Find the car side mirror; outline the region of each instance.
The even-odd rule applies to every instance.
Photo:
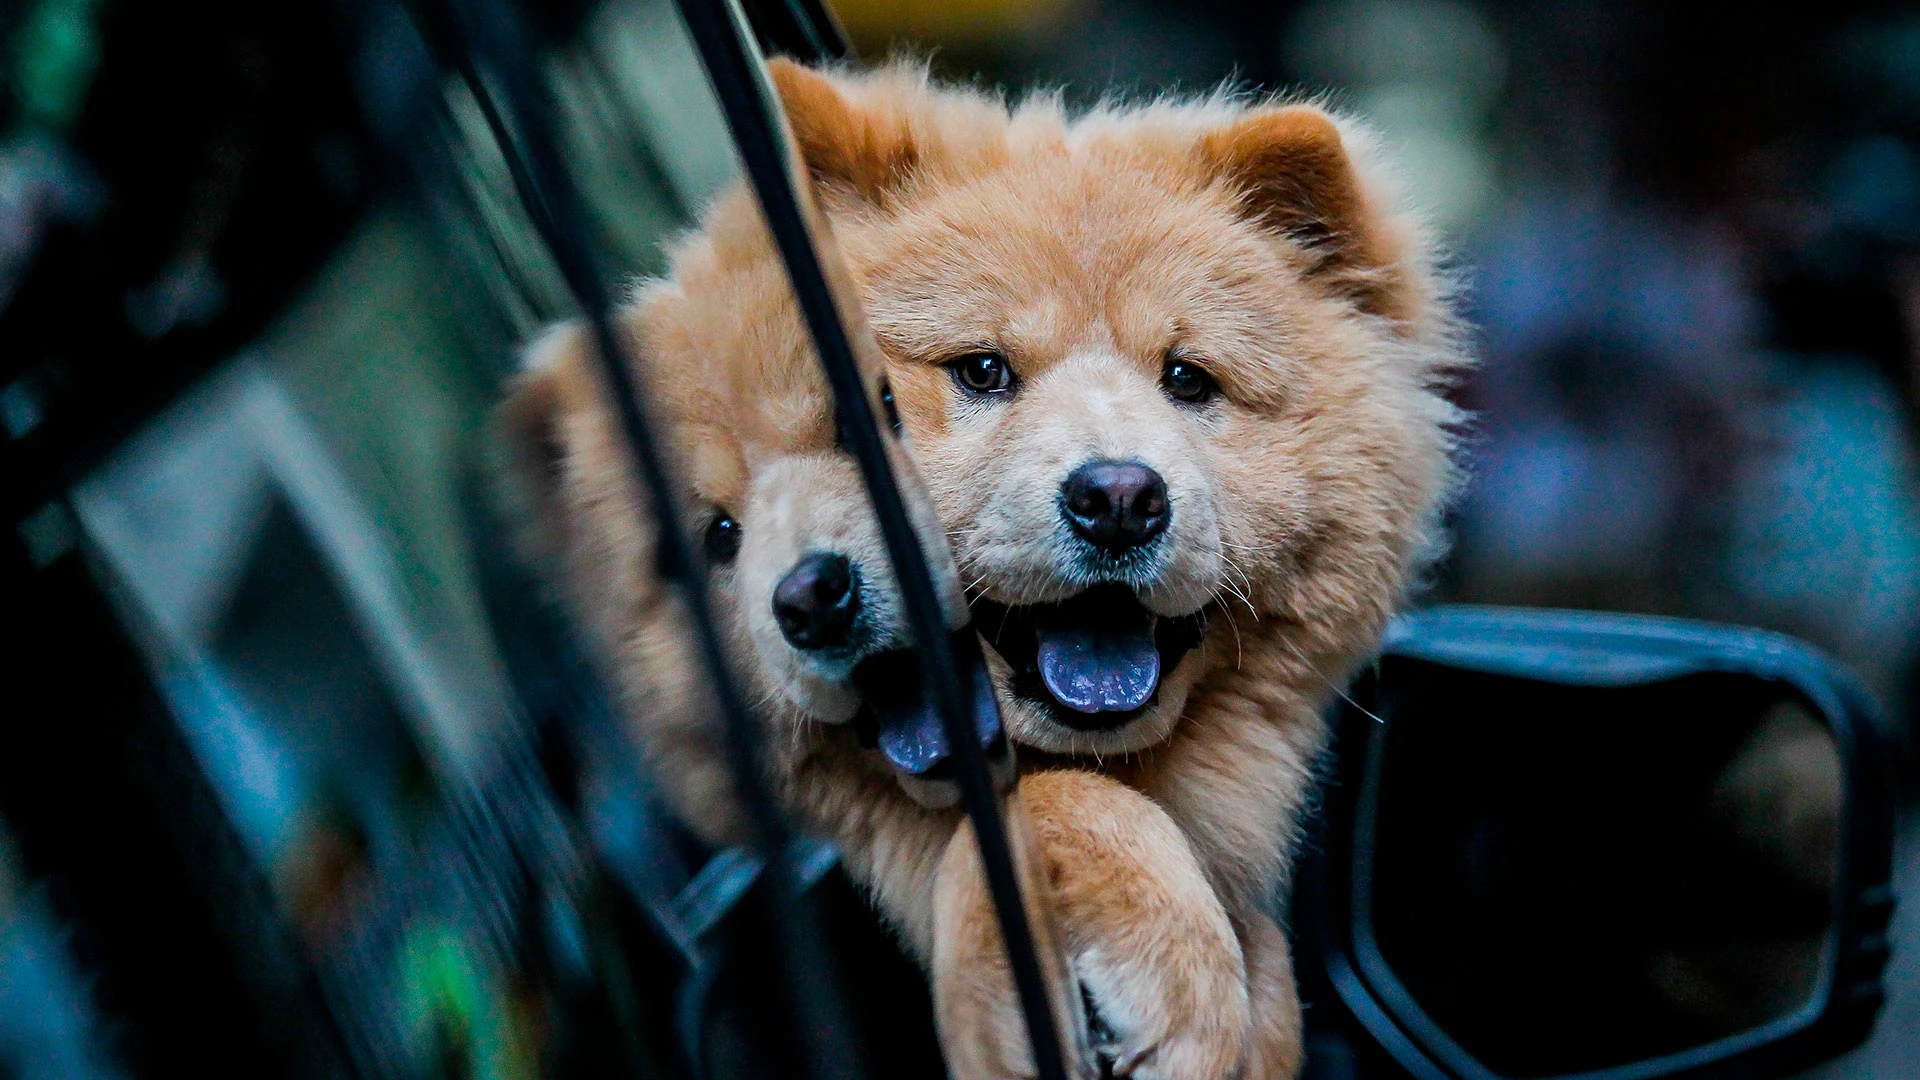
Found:
[[[1427,1080],[1644,1080],[1715,1075],[1778,1076],[1856,1045],[1869,1033],[1881,1001],[1890,912],[1893,800],[1888,741],[1868,701],[1841,668],[1802,643],[1773,633],[1650,617],[1448,606],[1396,620],[1379,659],[1339,710],[1332,783],[1303,857],[1293,916],[1310,1027],[1310,1077],[1414,1076]]]

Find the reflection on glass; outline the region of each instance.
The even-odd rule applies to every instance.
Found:
[[[1390,683],[1398,689],[1380,754],[1369,895],[1357,890],[1357,906],[1393,982],[1465,1052],[1502,1077],[1542,1077],[1599,1069],[1696,1047],[1791,1015],[1819,993],[1836,870],[1843,774],[1834,737],[1812,712],[1780,689],[1752,680],[1704,674],[1653,686],[1596,690],[1445,671],[1416,664]]]

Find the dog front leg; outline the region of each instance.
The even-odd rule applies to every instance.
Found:
[[[1008,965],[1004,943],[970,822],[962,822],[950,841],[935,878],[933,902],[932,983],[937,1025],[951,1080],[997,1080],[1037,1076],[1024,1019]],[[1091,1080],[1098,1065],[1089,1046],[1079,993],[1067,960],[1043,860],[1020,788],[1005,802],[1007,831],[1017,874],[1070,1077]]]
[[[1246,966],[1234,927],[1183,833],[1155,801],[1105,775],[1062,769],[1033,774],[1021,782],[1046,861],[1072,964],[1092,1003],[1090,1023],[1115,1076],[1144,1080],[1227,1080],[1244,1073],[1251,1019]]]

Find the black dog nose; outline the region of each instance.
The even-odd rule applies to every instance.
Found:
[[[774,592],[773,610],[783,635],[796,649],[813,650],[841,647],[847,644],[860,605],[855,570],[843,555],[817,552],[805,556],[780,580]]]
[[[1166,529],[1170,518],[1170,507],[1164,480],[1155,470],[1136,462],[1097,460],[1080,465],[1064,482],[1062,492],[1062,512],[1078,535],[1116,555],[1149,542]]]

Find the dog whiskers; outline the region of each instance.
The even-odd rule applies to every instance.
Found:
[[[1222,587],[1246,606],[1250,614],[1258,621],[1259,612],[1251,600],[1252,583],[1250,577],[1234,563],[1230,556],[1223,552],[1221,556],[1222,564],[1227,573],[1222,582]]]
[[[1230,595],[1247,607],[1251,615],[1258,619],[1258,613],[1247,594],[1241,586],[1237,585],[1230,578],[1222,581],[1222,588]]]
[[[1295,656],[1341,700],[1377,723],[1385,724],[1383,718],[1361,705],[1341,687],[1323,673],[1289,637],[1281,633],[1279,638]]]

